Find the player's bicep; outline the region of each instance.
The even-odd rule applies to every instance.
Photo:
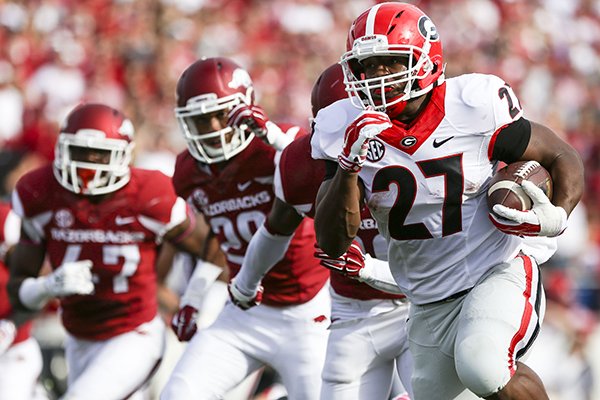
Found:
[[[520,160],[535,160],[537,161],[546,168],[549,169],[556,160],[565,154],[571,152],[572,148],[565,143],[558,135],[546,126],[531,121],[531,137],[528,144],[521,157]]]
[[[326,161],[326,172],[324,180],[321,184],[317,193],[315,201],[315,209],[328,191],[329,187],[332,182],[332,179],[335,174],[337,170],[337,162]],[[359,202],[361,205],[364,201],[364,184],[360,176],[357,181],[359,190]]]
[[[273,205],[267,219],[267,224],[270,232],[278,235],[287,236],[293,234],[296,229],[300,224],[303,218],[303,216],[298,213],[294,207],[286,203],[279,198],[275,198]]]

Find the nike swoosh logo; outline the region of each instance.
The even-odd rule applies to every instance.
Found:
[[[119,226],[129,224],[135,222],[135,217],[125,217],[117,216],[115,219],[115,224]]]
[[[436,148],[440,147],[441,146],[450,140],[454,138],[454,136],[452,136],[442,140],[435,139],[433,143],[433,147]]]
[[[238,190],[241,192],[245,191],[251,184],[252,182],[252,180],[251,180],[244,183],[238,183],[237,186]]]

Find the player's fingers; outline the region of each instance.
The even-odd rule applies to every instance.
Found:
[[[325,267],[329,269],[332,269],[338,271],[342,271],[344,268],[341,266],[337,264],[331,263],[327,261],[321,261],[320,264]]]
[[[525,222],[526,213],[512,208],[510,208],[500,204],[496,204],[493,208],[494,213],[503,218],[520,223]]]
[[[521,184],[524,191],[532,200],[535,204],[539,204],[548,203],[549,199],[543,191],[543,190],[538,187],[532,182],[527,180],[523,180]]]

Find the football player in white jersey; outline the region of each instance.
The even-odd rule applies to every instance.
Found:
[[[548,399],[541,379],[521,361],[538,333],[545,306],[537,259],[524,253],[523,236],[558,236],[567,226],[567,217],[582,196],[584,167],[576,151],[545,126],[527,120],[511,87],[495,75],[469,74],[445,80],[441,40],[433,22],[417,7],[403,3],[381,3],[365,11],[351,24],[346,52],[341,59],[349,99],[332,104],[317,114],[311,145],[313,158],[333,161],[318,194],[315,221],[318,245],[333,258],[345,252],[360,226],[360,209],[364,198],[377,222],[379,231],[387,239],[390,268],[399,287],[412,302],[407,329],[414,365],[412,382],[415,400],[451,399],[469,391],[487,399]],[[496,206],[494,211],[504,218],[492,217],[486,205],[486,190],[500,160],[509,163],[519,160],[536,160],[552,174],[555,192],[551,201],[528,181],[521,186],[533,200],[533,209],[523,212]]]
[[[375,399],[398,398],[411,392],[410,383],[412,364],[405,333],[405,326],[409,305],[404,295],[400,294],[385,262],[362,254],[361,245],[366,253],[385,259],[386,255],[384,242],[366,208],[363,212],[363,222],[358,234],[359,241],[344,256],[334,260],[317,250],[317,256],[323,257],[322,265],[331,269],[332,322],[327,347],[327,354],[322,374],[323,383],[320,398],[326,400],[371,398]],[[310,136],[304,136],[292,142],[283,150],[276,169],[274,187],[277,197],[264,224],[251,239],[240,271],[231,283],[236,289],[231,293],[240,293],[252,298],[266,273],[284,253],[292,236],[305,216],[312,218],[314,214],[314,201],[325,172],[324,161],[312,159],[310,155]],[[336,63],[324,71],[314,85],[311,98],[313,116],[320,109],[346,96],[341,67]],[[373,271],[368,275],[364,273],[368,270]]]

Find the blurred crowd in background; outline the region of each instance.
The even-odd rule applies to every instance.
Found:
[[[51,160],[60,122],[73,106],[82,101],[100,101],[121,110],[132,119],[137,131],[136,165],[171,172],[175,154],[186,146],[174,119],[175,84],[181,71],[195,59],[205,56],[229,56],[248,69],[254,81],[260,103],[274,121],[295,123],[308,127],[311,88],[316,77],[345,51],[346,34],[352,19],[375,2],[362,0],[43,0],[0,1],[0,195],[7,197],[17,177],[32,167]],[[548,300],[546,332],[556,330],[560,343],[549,343],[562,349],[543,356],[540,365],[551,363],[557,381],[547,382],[548,387],[565,398],[578,399],[594,398],[593,370],[600,370],[593,360],[590,337],[598,336],[597,321],[600,308],[600,0],[425,0],[412,1],[432,17],[443,41],[447,77],[471,72],[492,73],[504,78],[515,90],[529,119],[543,122],[565,137],[580,152],[586,167],[586,189],[583,203],[577,209],[557,255],[544,268]],[[572,357],[571,376],[556,369],[556,365],[568,365],[565,357]],[[575,387],[584,392],[569,393]]]

